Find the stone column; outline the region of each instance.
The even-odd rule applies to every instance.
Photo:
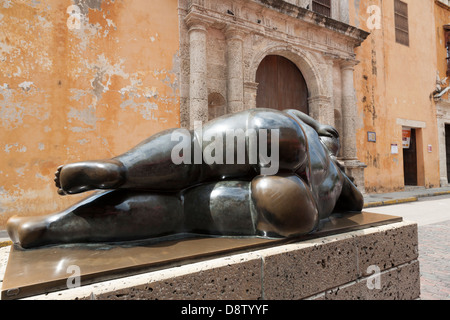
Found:
[[[343,137],[343,160],[357,160],[356,143],[356,118],[357,114],[356,97],[353,78],[354,66],[354,62],[345,62],[341,64],[342,84],[342,109],[343,131],[342,135]]]
[[[207,29],[206,23],[199,19],[193,19],[191,18],[186,21],[188,27],[189,37],[190,72],[189,92],[190,110],[189,121],[190,119],[190,128],[194,127],[194,121],[201,121],[205,124],[208,120],[208,103],[207,80],[207,55],[206,51]]]
[[[259,84],[255,82],[248,82],[248,81],[244,83],[244,98],[245,96],[244,105],[244,110],[253,109],[257,107],[256,102],[256,98]]]
[[[314,119],[323,124],[326,124],[334,126],[334,111],[332,107],[332,102],[330,97],[318,95],[308,98],[309,114]]]
[[[243,63],[243,32],[232,26],[227,26],[225,33],[227,41],[227,91],[228,113],[235,113],[244,110],[244,86]]]
[[[355,61],[346,61],[341,64],[342,101],[342,123],[343,131],[341,135],[342,155],[342,160],[346,169],[346,173],[350,176],[354,178],[354,181],[360,191],[365,192],[364,183],[364,170],[367,166],[359,161],[357,157],[356,132],[357,120],[357,113],[356,94],[354,86],[354,67],[356,63]]]
[[[334,106],[333,95],[334,95],[333,88],[333,71],[334,57],[326,54],[322,56],[323,61],[316,66],[321,76],[320,85],[318,82],[316,88],[313,87],[309,87],[310,92],[310,96],[308,99],[309,115],[320,123],[335,126]]]

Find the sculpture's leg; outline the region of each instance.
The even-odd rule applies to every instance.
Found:
[[[39,217],[13,217],[8,220],[7,229],[12,240],[16,243],[20,243],[22,247],[27,248],[51,244],[76,243],[85,242],[122,241],[151,238],[182,232],[184,223],[181,199],[175,194],[151,194],[140,192],[133,192],[125,190],[115,190],[94,195],[60,213]]]
[[[175,191],[183,189],[195,183],[200,174],[200,165],[193,164],[187,165],[183,164],[177,165],[172,161],[171,154],[173,149],[180,141],[172,141],[172,133],[177,129],[165,131],[151,137],[129,151],[113,159],[89,161],[74,163],[59,167],[56,173],[55,182],[59,194],[74,194],[96,189],[136,189],[156,191]],[[194,144],[193,137],[189,134],[188,138]]]
[[[278,150],[279,158],[270,160],[270,165],[277,169],[293,172],[306,166],[306,137],[297,122],[286,114],[273,110],[262,109],[242,112],[237,114],[228,115],[205,124],[200,133],[179,129],[166,130],[151,137],[129,151],[110,160],[90,161],[65,165],[58,170],[55,180],[60,194],[71,194],[96,189],[130,189],[152,191],[178,191],[206,181],[217,181],[227,179],[251,179],[260,173],[261,168],[266,168],[268,164],[263,162],[258,150],[266,149],[267,155],[276,153],[269,150],[272,146],[272,130],[278,130],[278,139],[274,145]],[[204,158],[211,154],[211,143],[215,139],[220,140],[225,144],[217,148],[226,150],[221,158],[209,163]],[[189,153],[184,162],[178,165],[172,156],[180,156],[180,141],[188,141],[183,152]],[[239,163],[237,153],[243,153],[244,163]],[[266,132],[266,142],[260,139],[260,132]],[[228,136],[230,132],[236,134],[236,141]],[[229,158],[235,160],[228,164]],[[263,149],[261,143],[267,144]],[[229,151],[230,146],[236,146]],[[233,152],[230,158],[228,152]]]
[[[213,184],[204,185],[190,189],[184,194],[186,227],[190,230],[202,233],[249,236],[254,235],[280,237],[288,237],[310,233],[318,226],[319,218],[316,202],[308,186],[295,174],[282,174],[278,176],[257,176],[251,182],[239,181],[224,181]]]
[[[254,179],[251,184],[251,192],[253,204],[257,213],[257,228],[259,233],[263,235],[280,235],[286,237],[296,236],[310,233],[318,227],[319,219],[319,215],[316,203],[317,202],[309,188],[302,179],[295,175],[288,174],[279,176],[259,176]]]
[[[285,237],[303,234],[313,231],[318,222],[317,208],[307,185],[298,177],[294,175],[284,176],[260,176],[250,181],[225,181],[200,185],[187,190],[184,194],[156,194],[125,190],[117,190],[100,193],[92,196],[62,212],[41,217],[13,217],[8,221],[7,228],[11,239],[25,248],[54,244],[117,241],[125,241],[151,238],[180,233],[193,233],[228,236],[281,236]]]

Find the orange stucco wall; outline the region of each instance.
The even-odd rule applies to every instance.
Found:
[[[369,166],[365,169],[366,192],[382,192],[402,190],[404,186],[402,142],[402,126],[397,120],[419,121],[426,126],[418,130],[418,184],[427,187],[439,187],[439,159],[435,105],[430,96],[435,88],[436,74],[436,47],[433,1],[423,1],[403,0],[408,3],[410,47],[396,43],[395,38],[394,9],[394,1],[369,0],[371,1],[349,0],[350,16],[350,24],[372,33],[357,51],[357,60],[361,61],[355,70],[355,84],[357,95],[359,116],[364,120],[357,132],[358,158]],[[367,12],[368,6],[377,5],[381,11],[380,29],[372,28],[368,21],[373,12]],[[377,142],[368,142],[367,131],[376,132]],[[399,154],[391,154],[391,144],[398,144]],[[428,152],[428,145],[432,145],[432,152]]]
[[[17,0],[0,2],[0,230],[11,215],[39,215],[54,212],[78,201],[87,195],[64,197],[57,195],[53,180],[53,174],[59,165],[82,160],[108,158],[124,152],[152,134],[168,128],[179,126],[179,97],[177,77],[179,41],[177,0],[52,0],[44,1]],[[78,5],[80,16],[71,16],[67,11],[70,5]]]

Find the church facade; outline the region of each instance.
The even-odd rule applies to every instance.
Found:
[[[322,123],[335,126],[341,134],[342,147],[340,160],[359,185],[364,190],[364,164],[357,157],[356,129],[361,120],[358,115],[354,82],[354,68],[358,63],[355,50],[368,36],[368,32],[349,25],[349,9],[346,1],[245,1],[188,0],[179,2],[180,32],[180,103],[181,127],[192,127],[195,120],[204,122],[221,115],[252,108],[297,109],[306,113]]]

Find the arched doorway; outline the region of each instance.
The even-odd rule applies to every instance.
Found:
[[[261,62],[256,73],[256,81],[258,84],[258,89],[256,99],[256,108],[270,108],[279,110],[292,109],[297,109],[309,115],[308,98],[308,90],[306,82],[302,74],[296,65],[288,59],[277,55],[267,55]]]

